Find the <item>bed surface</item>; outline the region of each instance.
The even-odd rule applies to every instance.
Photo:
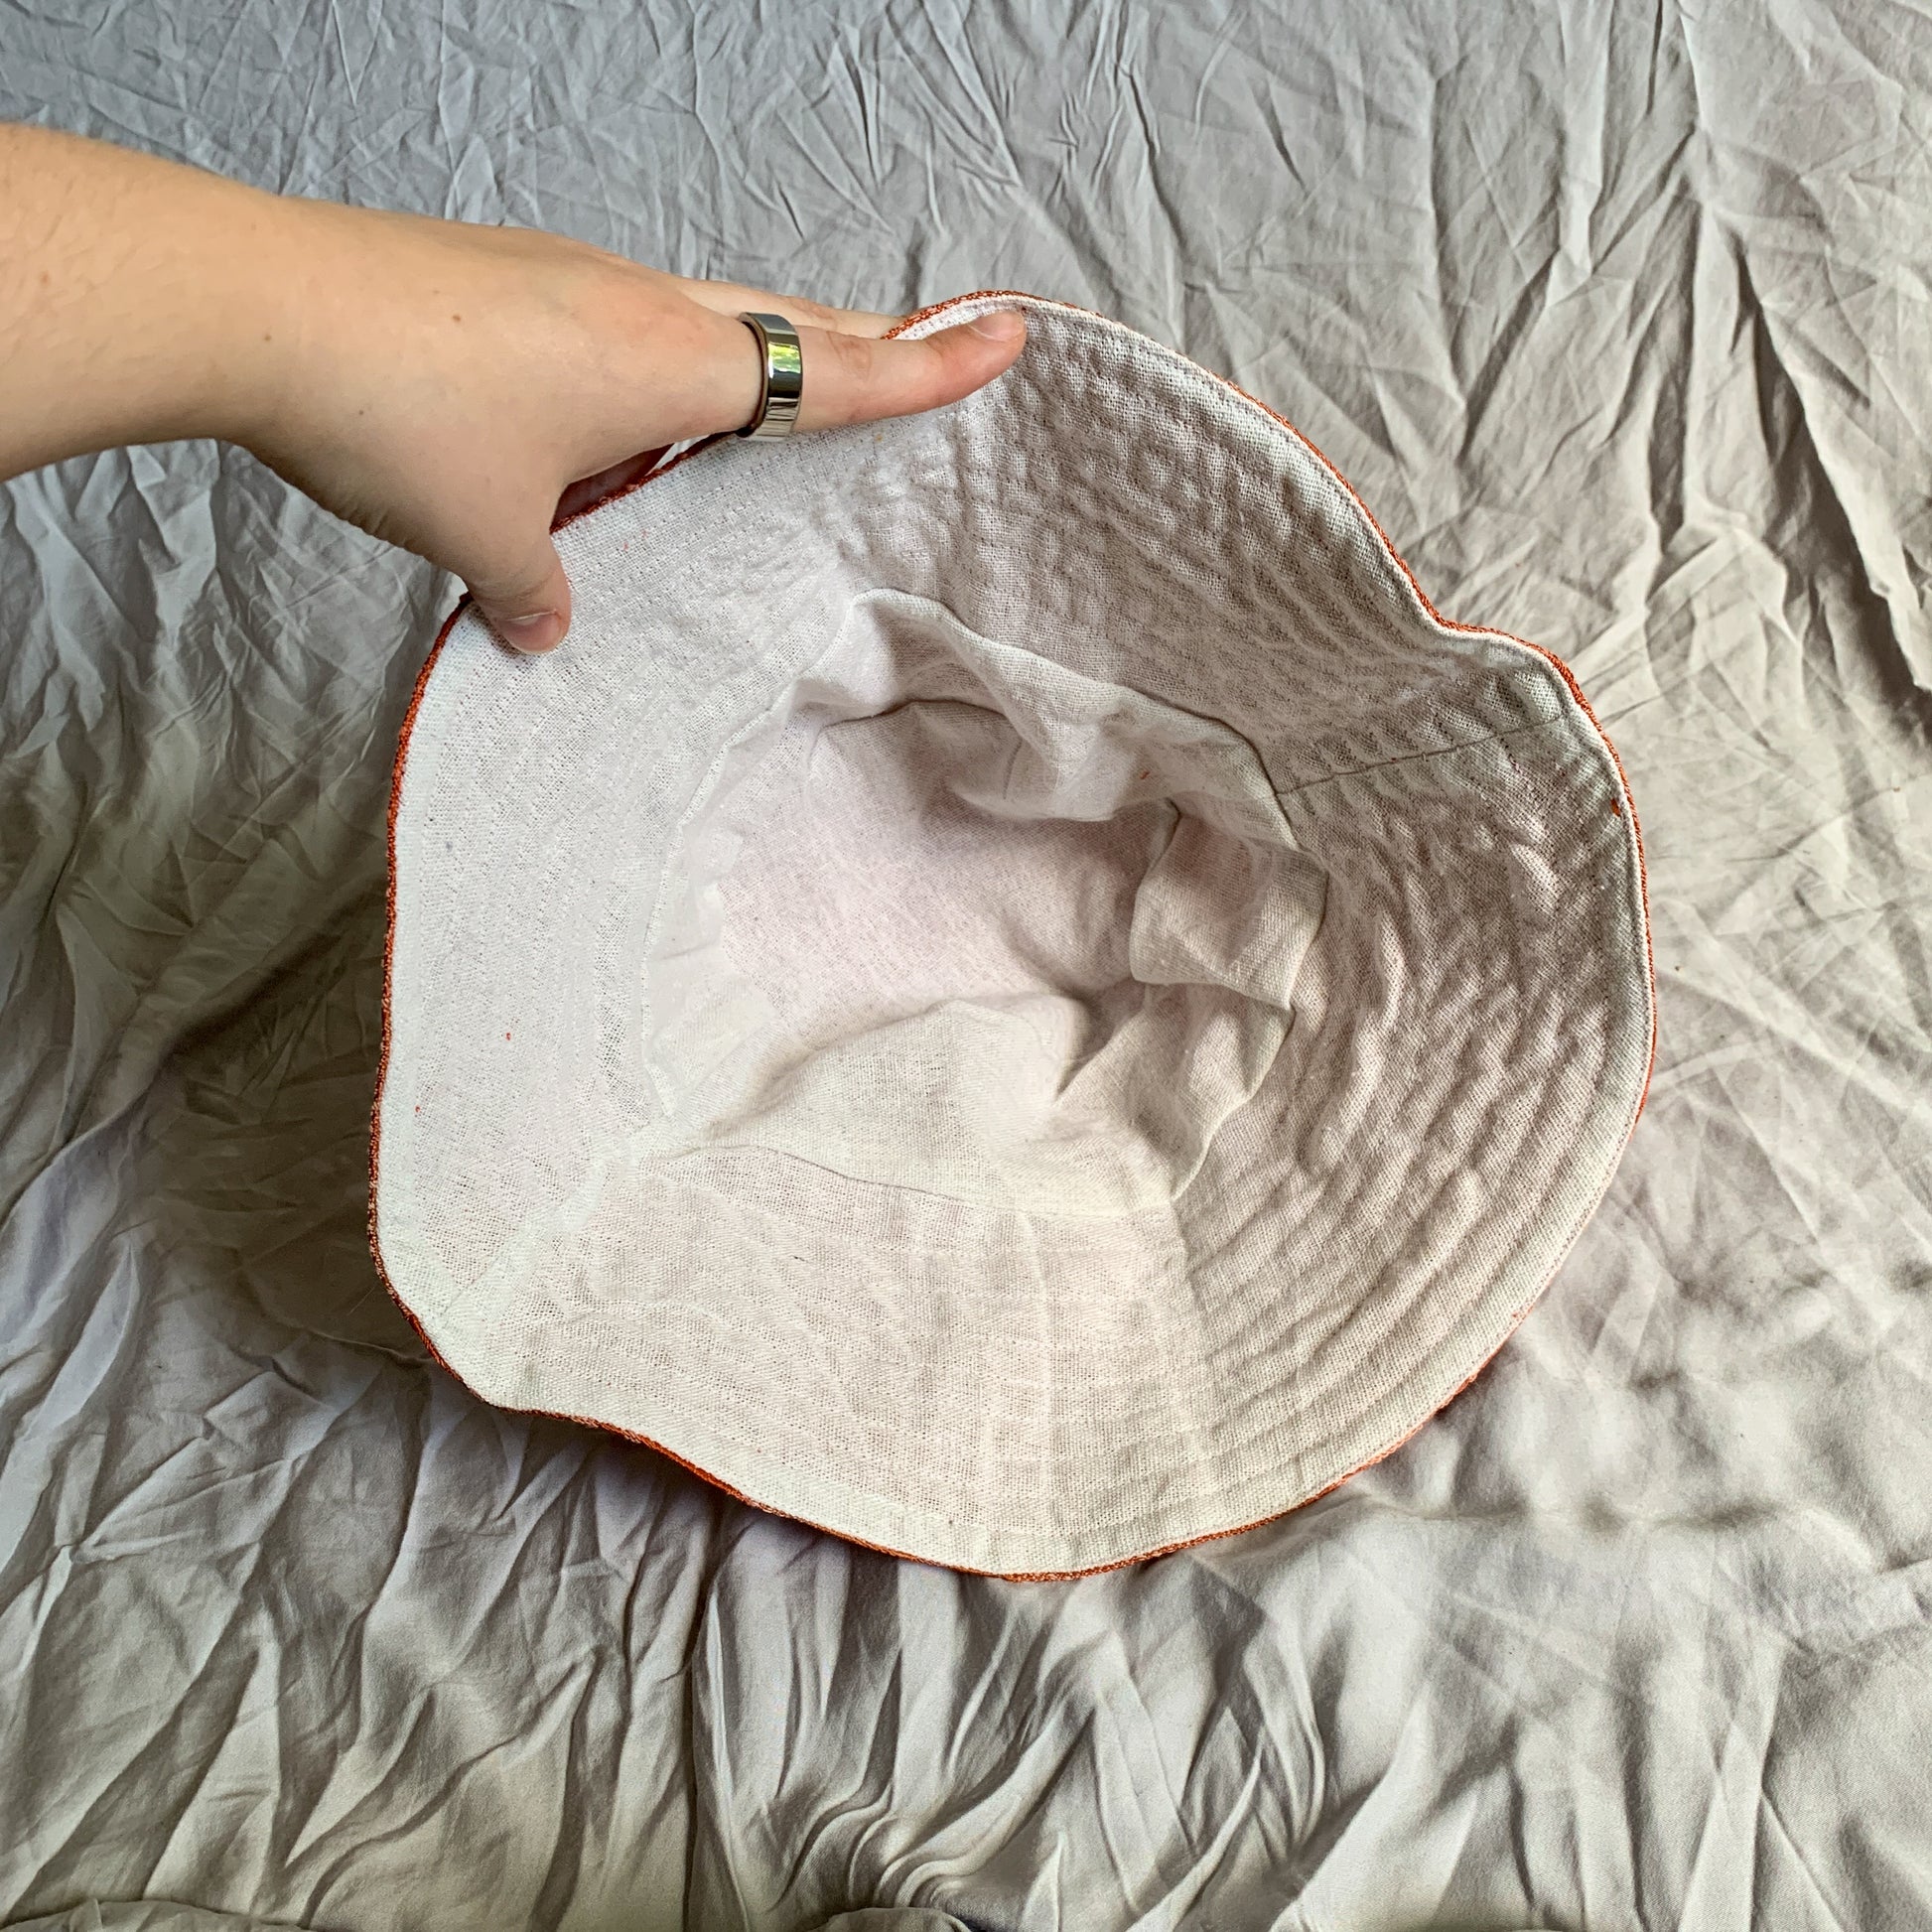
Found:
[[[809,1929],[865,1907],[919,1907],[976,1928],[1884,1927],[1932,1914],[1932,21],[1904,6],[1096,6],[552,7],[162,0],[144,8],[0,7],[0,111],[112,137],[299,192],[561,229],[667,267],[891,309],[978,286],[1025,287],[1111,313],[1227,374],[1295,420],[1351,480],[1444,613],[1546,643],[1574,667],[1627,767],[1648,851],[1661,1045],[1647,1109],[1608,1197],[1540,1307],[1470,1391],[1392,1458],[1275,1527],[1073,1585],[1007,1585],[895,1562],[746,1509],[639,1448],[482,1407],[436,1369],[375,1279],[365,1242],[367,1120],[379,1043],[387,788],[396,729],[453,585],[324,516],[240,453],[189,444],[76,461],[0,489],[0,1923],[153,1932],[235,1926]]]

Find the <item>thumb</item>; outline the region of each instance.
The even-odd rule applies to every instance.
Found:
[[[542,653],[552,649],[563,639],[570,622],[572,594],[548,530],[539,529],[522,548],[493,561],[487,572],[464,575],[481,613],[503,643],[522,653]]]

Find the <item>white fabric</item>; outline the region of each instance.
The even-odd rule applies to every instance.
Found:
[[[1324,878],[1304,859],[1252,748],[1221,726],[972,632],[932,602],[879,590],[860,596],[825,657],[805,669],[720,759],[674,841],[645,945],[642,1052],[656,1102],[651,1141],[662,1156],[702,1146],[764,1146],[851,1178],[908,1187],[991,1210],[1088,1218],[1169,1205],[1194,1178],[1222,1122],[1258,1087],[1287,1035],[1295,973],[1320,919]]]
[[[1114,323],[1030,302],[1031,343],[1015,371],[949,411],[778,446],[715,445],[563,534],[578,613],[569,653],[518,660],[465,614],[426,680],[398,775],[388,1061],[379,1107],[375,1230],[388,1279],[448,1364],[491,1401],[587,1418],[647,1439],[756,1501],[863,1541],[958,1567],[1028,1575],[1093,1569],[1280,1514],[1395,1445],[1470,1378],[1540,1292],[1604,1188],[1636,1116],[1651,1055],[1651,994],[1636,827],[1613,757],[1558,665],[1531,646],[1438,621],[1348,490],[1303,441],[1251,400]],[[978,313],[986,298],[922,320],[926,330]]]

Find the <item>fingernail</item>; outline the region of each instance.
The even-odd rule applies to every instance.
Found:
[[[553,648],[562,636],[561,615],[553,610],[516,617],[492,617],[490,621],[504,642],[514,649],[527,653],[540,653]]]
[[[997,310],[976,319],[966,325],[972,332],[992,342],[1009,343],[1024,337],[1026,330],[1025,320],[1018,312],[1011,310]]]

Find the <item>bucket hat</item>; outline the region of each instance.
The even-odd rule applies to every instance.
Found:
[[[909,335],[1020,306],[1031,336],[1012,370],[966,400],[926,415],[778,442],[706,445],[559,531],[576,607],[569,646],[543,659],[512,655],[465,606],[424,668],[396,760],[383,1062],[373,1128],[371,1237],[388,1285],[446,1366],[490,1403],[581,1419],[648,1444],[748,1501],[893,1553],[1003,1576],[1060,1576],[1129,1562],[1281,1515],[1390,1450],[1470,1380],[1538,1298],[1602,1194],[1639,1112],[1653,1052],[1654,1005],[1638,828],[1620,766],[1569,670],[1544,648],[1439,618],[1353,491],[1292,426],[1223,380],[1118,324],[1062,304],[994,292],[913,317]]]

